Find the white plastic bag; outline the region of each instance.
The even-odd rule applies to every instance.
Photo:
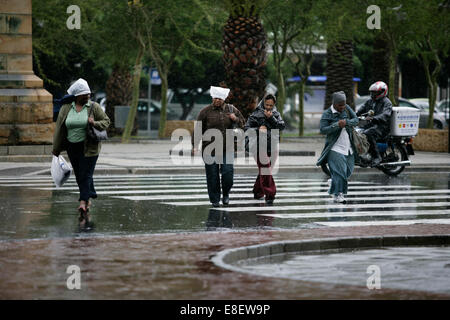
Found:
[[[59,157],[53,156],[51,167],[51,172],[52,178],[56,186],[56,187],[60,187],[69,179],[71,172],[72,168],[69,163],[65,160],[63,156],[59,155]]]

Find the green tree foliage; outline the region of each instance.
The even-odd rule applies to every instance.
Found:
[[[277,98],[278,111],[282,114],[286,98],[286,92],[285,75],[282,66],[288,55],[288,50],[293,41],[301,34],[304,27],[304,21],[301,21],[301,16],[303,12],[312,6],[312,1],[280,0],[282,1],[273,1],[268,5],[264,11],[263,19],[263,23],[266,27],[268,35],[268,39],[273,51],[273,62],[275,67],[276,83],[278,89]]]
[[[107,111],[111,115],[113,104],[122,103],[131,99],[131,106],[137,106],[142,66],[145,62],[157,67],[161,78],[162,106],[159,130],[160,137],[164,133],[167,105],[167,91],[170,86],[181,94],[178,89],[188,89],[188,97],[199,89],[206,90],[212,85],[227,84],[232,90],[231,97],[238,108],[245,109],[246,101],[259,92],[265,83],[266,61],[270,64],[268,68],[279,88],[278,105],[282,112],[285,87],[283,79],[294,74],[307,78],[312,57],[311,48],[325,42],[328,48],[326,108],[332,91],[344,89],[351,102],[355,61],[359,63],[357,72],[367,79],[371,74],[377,77],[384,76],[389,85],[391,98],[395,103],[395,78],[398,57],[407,53],[423,66],[424,72],[417,72],[416,76],[426,78],[432,113],[436,96],[437,84],[444,60],[448,61],[449,3],[442,0],[419,1],[381,0],[376,3],[381,8],[381,30],[368,30],[366,23],[368,16],[367,7],[372,4],[369,0],[350,1],[270,0],[227,1],[211,0],[171,0],[159,1],[149,0],[117,1],[87,0],[77,3],[81,10],[81,29],[69,30],[66,24],[69,15],[66,10],[74,1],[66,0],[33,0],[33,60],[35,73],[43,79],[45,87],[57,97],[62,96],[72,81],[81,77],[87,80],[94,92],[105,87],[109,75],[109,88],[118,94],[107,93],[112,99]],[[270,59],[265,56],[266,30],[274,52]],[[182,119],[186,117],[190,108],[190,101],[186,97]],[[359,57],[355,57],[352,51],[356,44]],[[125,89],[119,94],[122,82]],[[133,123],[133,111],[129,123]],[[130,73],[134,76],[132,86]],[[301,85],[298,90],[302,96]],[[246,32],[251,35],[244,38]],[[253,60],[254,66],[248,66]]]
[[[68,30],[66,22],[70,15],[65,11],[74,1],[66,0],[34,0],[32,4],[33,8],[33,60],[35,73],[44,80],[44,85],[56,98],[65,94],[72,81],[81,77],[87,80],[93,90],[99,89],[108,76],[102,65],[98,63],[98,57],[92,50],[93,38],[86,26],[94,20],[99,11],[95,6],[91,6],[87,1],[79,4],[82,20],[81,29]]]
[[[188,45],[200,51],[215,51],[203,48],[195,43],[195,40],[200,39],[204,40],[209,37],[204,28],[208,29],[211,24],[204,10],[195,2],[179,0],[170,0],[162,2],[148,1],[144,2],[142,10],[144,17],[143,23],[144,29],[144,35],[148,45],[147,50],[149,56],[157,68],[161,79],[161,109],[159,129],[159,136],[162,137],[164,133],[167,115],[167,106],[168,76],[176,59],[186,47]]]
[[[366,6],[360,1],[352,1],[348,0],[338,1],[325,0],[319,1],[315,7],[315,13],[321,25],[321,32],[327,44],[326,85],[326,92],[324,104],[324,108],[328,108],[331,104],[331,96],[333,92],[343,90],[346,94],[347,98],[347,102],[350,106],[354,106],[353,97],[353,56],[354,40],[363,33],[367,31],[365,19]]]
[[[398,67],[398,56],[402,48],[407,41],[411,30],[411,26],[414,22],[410,18],[405,11],[404,1],[398,1],[384,0],[377,3],[381,10],[381,30],[374,30],[374,42],[375,56],[374,60],[381,70],[375,74],[379,74],[379,80],[386,82],[389,88],[389,99],[396,105],[398,93],[398,87],[396,75]],[[387,79],[385,78],[387,74]]]
[[[438,79],[443,66],[443,60],[449,56],[450,44],[448,37],[450,30],[450,5],[442,1],[434,0],[424,2],[418,1],[411,1],[405,9],[407,15],[411,23],[409,24],[410,30],[408,41],[406,46],[422,65],[425,74],[428,87],[429,109],[429,115],[427,125],[428,128],[433,128],[433,117],[436,101],[438,85]]]
[[[193,53],[189,51],[183,53],[183,55],[177,58],[173,65],[170,73],[168,79],[170,86],[181,105],[182,111],[180,120],[185,120],[192,111],[195,102],[203,93],[209,89],[211,85],[218,86],[223,79],[224,72],[221,57],[221,53]],[[197,115],[191,115],[192,118]]]

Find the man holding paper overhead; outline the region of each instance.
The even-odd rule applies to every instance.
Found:
[[[214,207],[220,207],[221,192],[223,196],[222,199],[223,205],[229,205],[229,193],[233,184],[234,142],[227,145],[233,145],[233,148],[227,148],[226,131],[235,128],[243,128],[245,120],[240,111],[232,105],[224,103],[231,89],[212,86],[211,85],[210,92],[212,99],[212,103],[201,110],[197,118],[192,139],[193,151],[194,155],[198,150],[198,145],[202,139],[202,155],[205,163],[205,167],[209,199]],[[216,141],[217,137],[223,141]]]

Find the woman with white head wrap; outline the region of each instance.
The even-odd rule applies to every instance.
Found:
[[[80,78],[70,86],[67,92],[74,97],[73,102],[62,105],[57,119],[54,136],[53,151],[52,153],[58,157],[62,150],[66,150],[73,168],[80,193],[79,201],[80,223],[87,223],[89,218],[88,214],[90,203],[89,199],[97,197],[94,187],[93,178],[93,174],[102,143],[88,139],[87,132],[88,126],[91,125],[100,130],[106,130],[110,124],[110,120],[98,104],[89,100],[91,91],[86,80]]]

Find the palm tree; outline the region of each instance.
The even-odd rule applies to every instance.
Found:
[[[340,91],[344,91],[346,95],[347,104],[354,108],[353,89],[353,42],[350,40],[343,40],[335,42],[329,44],[327,50],[327,59],[326,74],[327,78],[326,83],[326,92],[324,109],[327,109],[332,103],[331,97],[333,92]]]
[[[106,94],[107,98],[106,103],[106,113],[111,120],[111,124],[108,130],[108,135],[120,134],[122,130],[115,128],[115,123],[114,106],[127,106],[130,104],[132,96],[132,77],[127,66],[116,64],[115,65],[112,72],[106,84]],[[135,121],[135,127],[137,127]],[[135,129],[132,131],[136,131]]]
[[[265,32],[259,18],[259,14],[269,1],[266,0],[228,0],[224,2],[230,15],[224,28],[222,45],[223,53],[223,59],[225,70],[225,79],[223,85],[231,89],[227,102],[231,103],[241,111],[245,118],[248,116],[246,106],[256,97],[262,98],[266,84],[265,79],[265,68],[267,61],[267,40]]]

